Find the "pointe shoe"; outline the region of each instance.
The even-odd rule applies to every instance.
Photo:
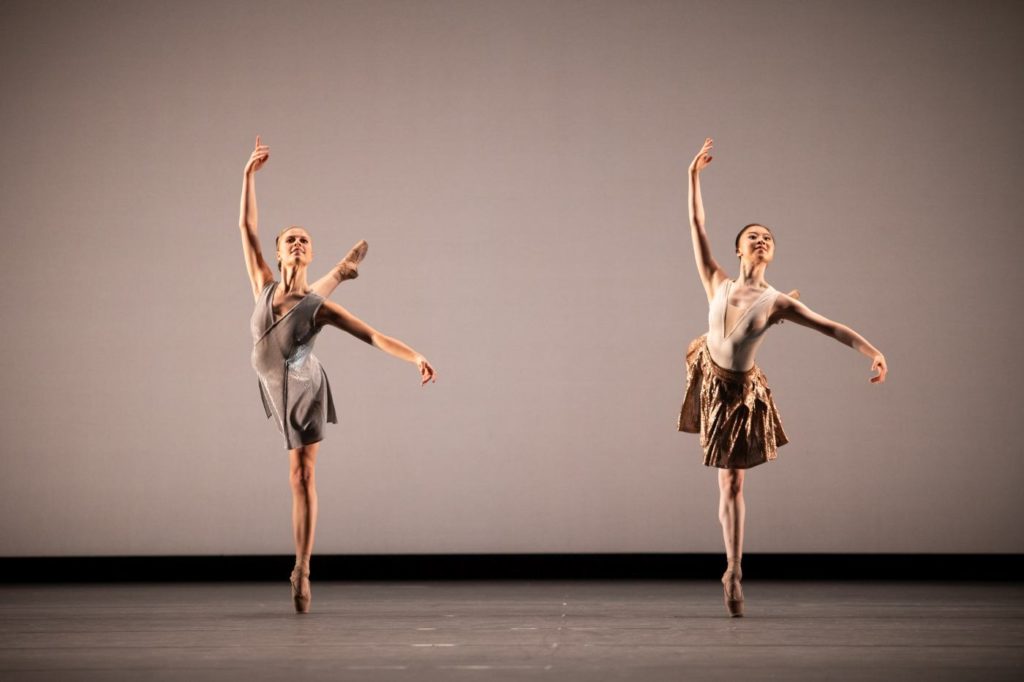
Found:
[[[311,588],[309,580],[310,571],[296,566],[293,570],[290,577],[291,590],[291,594],[294,606],[297,613],[308,613],[311,605]]]
[[[358,278],[358,267],[368,252],[368,243],[364,240],[360,240],[357,244],[352,247],[340,264],[341,281]]]
[[[730,617],[742,617],[744,614],[744,600],[741,583],[742,575],[742,571],[738,566],[734,568],[730,566],[722,577],[725,604]]]

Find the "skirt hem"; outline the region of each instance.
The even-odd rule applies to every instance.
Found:
[[[714,363],[707,348],[706,334],[690,342],[686,355],[687,375],[687,386],[677,425],[679,431],[700,434],[705,466],[727,469],[746,469],[777,458],[777,448],[789,443],[765,376],[756,363],[749,371],[739,372],[721,367]]]

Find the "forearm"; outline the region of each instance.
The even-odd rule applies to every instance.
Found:
[[[879,351],[862,336],[852,329],[844,325],[837,323],[834,328],[831,334],[836,340],[856,350],[869,358],[879,354]]]
[[[255,174],[247,171],[243,176],[243,183],[241,195],[240,206],[239,226],[253,233],[256,233],[258,222],[258,215],[255,191]]]
[[[416,364],[421,356],[415,350],[398,340],[379,333],[374,333],[371,337],[371,344],[375,347],[392,356]]]
[[[688,197],[690,222],[692,227],[703,229],[705,222],[705,216],[700,187],[699,171],[691,169],[689,172],[689,188]]]
[[[689,197],[691,237],[694,252],[695,262],[702,280],[710,276],[714,267],[708,238],[704,226],[704,211],[700,193],[699,172],[690,170]]]

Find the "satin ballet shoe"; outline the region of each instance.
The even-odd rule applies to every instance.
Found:
[[[722,578],[725,604],[730,617],[742,617],[744,614],[744,600],[741,583],[742,575],[742,570],[737,566],[734,568],[731,564]]]
[[[312,595],[309,580],[310,571],[297,566],[293,570],[290,577],[291,591],[291,595],[296,613],[308,613],[310,609]]]
[[[338,266],[342,281],[357,278],[359,274],[358,267],[368,252],[368,243],[364,240],[360,240],[348,253]]]

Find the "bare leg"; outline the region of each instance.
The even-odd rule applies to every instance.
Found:
[[[720,500],[719,509],[719,517],[722,527],[728,565],[722,579],[724,587],[726,604],[731,616],[740,616],[743,612],[742,604],[743,598],[741,583],[742,575],[741,565],[745,514],[745,505],[742,492],[745,471],[738,469],[720,469],[719,474]]]
[[[312,290],[325,298],[329,297],[338,285],[344,281],[357,278],[359,274],[358,269],[360,264],[366,256],[368,249],[366,240],[359,240],[349,251],[345,257],[334,266],[328,274],[313,283]]]
[[[292,515],[296,560],[295,568],[292,574],[292,592],[296,610],[303,613],[308,611],[311,599],[311,590],[309,582],[310,559],[313,548],[318,507],[315,483],[315,465],[319,442],[290,450],[289,455],[290,479],[293,500]]]

